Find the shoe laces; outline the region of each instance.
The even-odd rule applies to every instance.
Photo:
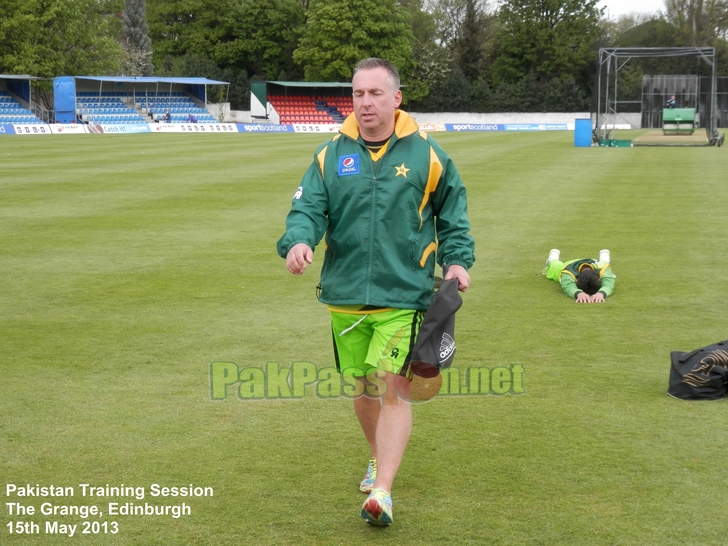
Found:
[[[376,478],[377,468],[377,460],[375,459],[371,459],[370,461],[369,459],[368,467],[364,478],[365,480],[370,479],[374,479]]]
[[[391,512],[392,506],[392,501],[390,493],[382,489],[373,489],[370,494],[370,498],[374,498],[381,502],[385,503]]]

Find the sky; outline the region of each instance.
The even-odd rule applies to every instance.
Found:
[[[598,3],[598,7],[607,7],[605,14],[614,19],[632,12],[653,14],[659,11],[665,11],[665,4],[664,0],[602,0]]]

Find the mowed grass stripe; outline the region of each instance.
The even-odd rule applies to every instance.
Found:
[[[242,367],[307,361],[321,368],[332,365],[328,317],[314,294],[321,254],[303,277],[291,277],[274,250],[291,198],[322,135],[135,135],[3,140],[0,191],[0,241],[3,289],[0,293],[0,375],[0,473],[13,483],[210,485],[216,489],[214,499],[192,500],[193,516],[185,520],[124,518],[119,536],[84,537],[96,544],[412,544],[723,544],[720,456],[726,449],[723,403],[686,403],[666,397],[669,350],[690,350],[726,337],[720,298],[727,256],[719,244],[728,222],[718,210],[726,198],[724,151],[716,148],[575,149],[571,132],[538,134],[435,134],[466,180],[478,261],[458,321],[458,367],[524,365],[526,391],[524,395],[440,397],[415,407],[415,431],[395,487],[395,525],[384,531],[365,527],[357,513],[363,498],[356,490],[368,455],[348,400],[240,401],[233,386],[222,403],[209,400],[208,364],[214,360],[233,361]],[[540,274],[548,250],[555,245],[566,259],[610,248],[618,280],[615,294],[604,306],[576,306]],[[61,544],[68,538],[5,536],[9,543]]]

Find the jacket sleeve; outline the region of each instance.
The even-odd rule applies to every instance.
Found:
[[[573,299],[574,299],[579,292],[583,292],[577,286],[575,278],[567,272],[562,272],[560,276],[560,284],[564,294]]]
[[[305,174],[300,185],[293,196],[291,208],[286,218],[286,231],[277,243],[277,251],[280,257],[285,258],[292,247],[299,243],[305,243],[313,250],[323,237],[328,225],[328,198],[322,176],[318,158],[314,156],[314,160]]]
[[[581,291],[577,286],[574,277],[568,273],[562,273],[560,279],[560,284],[564,293],[569,297],[573,299]],[[615,278],[608,266],[601,275],[601,287],[599,291],[604,294],[605,298],[610,296],[613,291]]]
[[[611,296],[613,292],[614,288],[615,281],[615,277],[611,271],[611,267],[606,267],[601,277],[601,287],[599,291],[604,294],[605,298]]]
[[[448,156],[444,152],[438,153],[443,169],[434,197],[434,213],[436,217],[436,225],[438,244],[438,263],[450,265],[456,264],[470,269],[475,261],[474,248],[474,240],[470,233],[471,226],[468,218],[466,189],[454,164]]]

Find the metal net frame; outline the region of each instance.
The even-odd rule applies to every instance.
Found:
[[[596,111],[591,113],[594,118],[593,138],[596,142],[613,138],[619,114],[619,73],[629,61],[635,58],[664,58],[697,57],[706,63],[710,70],[710,76],[704,77],[697,100],[700,105],[700,118],[710,144],[721,143],[722,137],[717,131],[716,100],[717,81],[716,70],[716,55],[715,48],[705,47],[648,47],[644,48],[600,48],[597,72]]]

